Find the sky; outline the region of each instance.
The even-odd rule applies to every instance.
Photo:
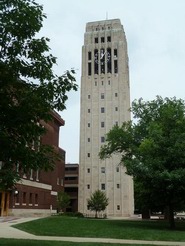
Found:
[[[50,43],[51,53],[58,58],[55,71],[58,75],[62,75],[65,71],[74,68],[76,72],[76,81],[79,86],[78,92],[70,92],[68,95],[69,98],[66,104],[67,109],[59,113],[65,121],[65,126],[61,127],[60,132],[60,147],[66,151],[66,163],[79,163],[79,138],[80,116],[80,90],[82,46],[84,41],[84,35],[86,23],[89,22],[110,19],[120,19],[126,33],[128,49],[131,103],[135,99],[153,100],[158,95],[165,97],[174,97],[185,99],[185,0],[99,0],[93,0],[89,1],[85,0],[66,0],[36,0],[36,2],[42,5],[47,18],[43,23],[43,27],[39,35],[50,38]]]

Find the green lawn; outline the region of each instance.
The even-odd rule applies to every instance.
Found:
[[[48,246],[122,246],[120,245],[129,246],[140,246],[137,244],[115,244],[97,243],[77,243],[67,242],[49,241],[42,241],[30,240],[12,239],[4,239],[0,238],[0,246],[42,246],[40,245]],[[152,246],[150,245],[144,245],[147,246]]]
[[[115,220],[101,220],[80,218],[66,217],[55,216],[16,225],[14,227],[36,235],[58,236],[77,237],[107,238],[128,239],[144,240],[159,241],[185,241],[185,222],[177,222],[177,230],[173,231],[169,230],[167,222],[163,221],[137,221]]]

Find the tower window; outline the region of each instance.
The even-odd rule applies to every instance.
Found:
[[[105,173],[105,167],[101,167],[101,173]]]
[[[120,188],[120,184],[117,184],[117,188]]]
[[[117,49],[114,49],[114,58],[117,58]]]
[[[87,184],[87,189],[90,189],[90,184]]]
[[[114,60],[114,73],[118,73],[118,64],[117,60]]]
[[[120,205],[117,205],[117,210],[120,210]]]
[[[95,38],[95,43],[98,43],[98,37]]]
[[[101,113],[104,113],[105,112],[105,108],[103,107],[101,107]]]
[[[105,137],[101,137],[101,143],[105,142]]]
[[[88,142],[90,142],[90,138],[88,138]]]
[[[118,93],[115,93],[115,97],[118,97]]]
[[[115,107],[115,111],[118,111],[118,107]]]
[[[103,37],[101,37],[101,43],[104,43],[105,42],[105,38]]]
[[[90,109],[88,109],[88,113],[90,113]]]
[[[119,167],[116,167],[116,171],[119,172]]]
[[[111,82],[109,81],[111,80],[108,80],[108,84],[109,86]]]
[[[92,53],[90,52],[88,52],[88,60],[91,60],[92,58]]]
[[[87,173],[90,173],[90,168],[87,168]]]
[[[90,153],[87,153],[87,157],[90,157]]]
[[[101,93],[101,99],[104,99],[104,93]]]
[[[95,86],[97,86],[97,81],[95,81]]]
[[[107,38],[107,42],[111,42],[111,36],[108,36]]]
[[[104,122],[101,122],[101,127],[104,128],[105,124]]]
[[[88,99],[90,99],[90,95],[88,95]]]
[[[88,123],[88,127],[90,127],[90,123]]]
[[[118,121],[117,122],[116,120],[115,125],[118,126]]]
[[[88,76],[91,76],[92,72],[91,66],[91,62],[89,62],[88,65]]]
[[[105,184],[103,182],[101,185],[101,190],[105,190]]]

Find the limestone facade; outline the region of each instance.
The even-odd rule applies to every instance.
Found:
[[[94,191],[98,189],[104,191],[109,199],[109,204],[105,212],[109,216],[131,216],[134,210],[133,187],[133,178],[125,174],[125,167],[119,165],[120,159],[120,155],[115,155],[109,159],[101,161],[98,155],[101,147],[105,142],[105,134],[116,124],[121,125],[122,122],[130,120],[130,96],[129,73],[127,47],[127,43],[123,27],[119,19],[112,20],[107,20],[87,23],[84,38],[84,44],[82,48],[82,64],[81,87],[81,102],[80,125],[80,152],[79,175],[79,188],[78,207],[80,212],[87,214],[91,213],[87,207],[87,200]]]

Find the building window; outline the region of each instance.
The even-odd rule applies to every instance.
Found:
[[[30,193],[29,198],[29,204],[31,205],[33,203],[32,200],[32,193]]]
[[[103,182],[101,185],[101,190],[105,190],[105,184]]]
[[[92,72],[91,63],[90,61],[88,64],[88,76],[91,76]]]
[[[92,58],[92,53],[90,52],[88,52],[88,60],[91,60]]]
[[[39,205],[38,204],[38,194],[35,194],[35,204]]]
[[[104,84],[103,80],[102,82],[102,86]]]
[[[105,173],[105,167],[101,167],[101,173]]]
[[[87,173],[90,173],[90,168],[87,168]]]
[[[87,153],[87,157],[90,157],[90,153]]]
[[[103,37],[101,37],[101,43],[104,43],[105,42],[105,38]]]
[[[118,111],[118,107],[115,107],[115,111]]]
[[[116,120],[115,125],[118,126],[118,121],[117,122]]]
[[[120,210],[120,205],[117,205],[117,210]]]
[[[30,172],[30,180],[33,180],[33,169],[31,169]]]
[[[88,138],[88,142],[90,142],[90,138]]]
[[[104,113],[105,112],[105,108],[103,107],[101,107],[101,113]]]
[[[108,85],[110,85],[110,80],[108,80]]]
[[[90,189],[90,184],[87,184],[87,189]]]
[[[95,86],[97,86],[97,81],[95,81]]]
[[[119,172],[119,167],[116,167],[116,172]]]
[[[120,188],[120,184],[117,184],[117,188],[119,189]]]
[[[37,170],[36,173],[36,181],[39,181],[39,170]]]
[[[101,137],[101,143],[104,143],[105,141],[105,137]]]
[[[114,73],[118,73],[118,64],[117,60],[114,60]]]
[[[105,123],[103,122],[101,122],[101,128],[104,128],[105,127]]]
[[[88,95],[88,99],[90,99],[90,95]]]
[[[90,109],[88,109],[88,113],[90,113]]]
[[[115,97],[118,97],[118,93],[115,93]]]
[[[117,58],[117,49],[114,49],[114,58]]]
[[[111,42],[111,36],[108,36],[107,38],[107,42]]]
[[[26,204],[26,192],[23,192],[23,204]]]
[[[97,37],[94,39],[96,44],[97,42],[98,44],[98,37]]]
[[[88,127],[90,127],[90,123],[88,123]]]
[[[104,93],[101,93],[101,99],[104,99]]]

